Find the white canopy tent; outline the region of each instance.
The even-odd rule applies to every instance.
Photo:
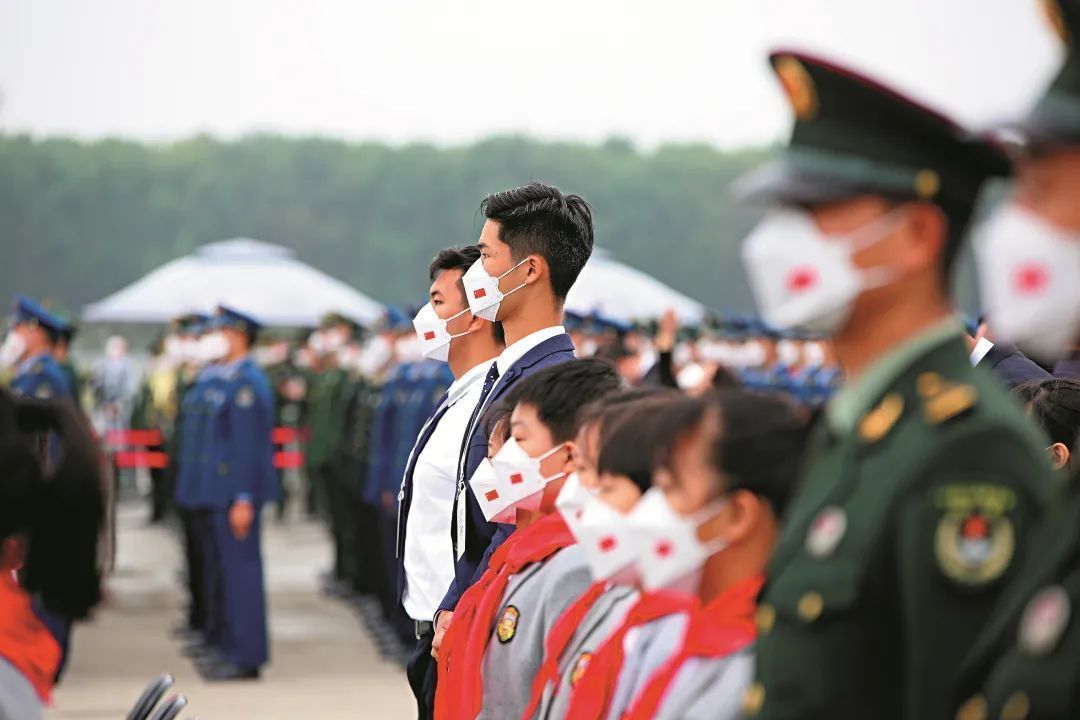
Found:
[[[582,315],[597,313],[607,317],[626,322],[659,318],[668,308],[674,308],[682,323],[699,323],[703,318],[707,309],[702,304],[675,290],[643,272],[617,261],[605,250],[596,248],[567,297],[566,309]]]
[[[93,323],[165,323],[182,314],[194,312],[211,312],[219,304],[225,304],[252,315],[267,325],[286,326],[313,326],[327,312],[337,312],[360,323],[371,324],[383,314],[385,306],[340,281],[299,261],[290,249],[247,238],[239,238],[203,245],[190,255],[171,261],[117,292],[84,308],[83,321]]]

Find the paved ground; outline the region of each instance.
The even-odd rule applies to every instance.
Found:
[[[328,565],[330,549],[323,531],[311,523],[297,522],[283,527],[268,522],[264,546],[269,594],[272,663],[260,681],[222,685],[202,682],[189,662],[179,655],[176,643],[168,639],[168,628],[180,618],[181,595],[175,580],[180,563],[178,542],[170,530],[144,527],[142,506],[122,508],[119,519],[117,567],[108,584],[109,599],[92,622],[76,627],[72,657],[65,679],[55,695],[55,708],[47,717],[57,720],[122,719],[149,680],[161,672],[170,672],[177,678],[177,689],[189,698],[189,709],[180,716],[214,720],[250,718],[269,719],[404,718],[415,717],[414,705],[402,669],[381,659],[353,611],[321,596],[317,591],[317,574]]]

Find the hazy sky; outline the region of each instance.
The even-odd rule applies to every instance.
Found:
[[[0,0],[0,129],[45,135],[120,136],[159,140],[206,132],[228,137],[252,131],[318,134],[402,142],[416,140],[457,143],[496,133],[521,132],[545,138],[599,139],[619,134],[647,147],[663,141],[704,140],[728,148],[781,138],[789,126],[789,114],[765,62],[767,49],[780,45],[807,49],[854,64],[975,125],[1023,109],[1052,73],[1061,53],[1034,0],[735,0],[640,2],[633,0],[462,0],[455,2],[419,0]]]

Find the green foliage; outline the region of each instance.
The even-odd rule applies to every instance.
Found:
[[[573,143],[544,143],[517,137],[497,137],[466,147],[442,148],[420,144],[401,147],[321,139],[252,136],[230,143],[202,136],[169,145],[150,146],[112,140],[90,143],[0,135],[0,243],[5,251],[0,267],[0,292],[6,297],[19,290],[73,309],[111,293],[158,266],[202,244],[237,236],[248,236],[294,248],[299,257],[384,302],[409,303],[424,297],[427,262],[443,246],[475,242],[482,224],[477,209],[483,195],[537,178],[584,196],[594,208],[599,247],[717,309],[748,311],[752,306],[738,257],[737,242],[755,222],[759,211],[737,205],[729,194],[732,180],[767,157],[768,149],[726,154],[706,145],[665,146],[645,154],[621,137],[596,146]]]

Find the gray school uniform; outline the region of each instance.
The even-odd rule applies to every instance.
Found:
[[[690,658],[683,663],[664,696],[654,720],[737,720],[742,717],[742,700],[745,692],[752,682],[754,671],[754,650],[748,647],[731,655],[717,658]]]
[[[573,686],[593,654],[620,626],[629,612],[640,598],[638,591],[632,587],[615,585],[605,591],[586,613],[559,660],[560,682],[557,689],[553,683],[548,684],[535,718],[553,720],[565,717],[573,694]]]
[[[625,655],[608,716],[608,720],[618,720],[630,707],[633,700],[657,670],[675,655],[682,647],[683,639],[690,617],[687,611],[666,616],[632,629],[624,639]]]
[[[522,717],[531,696],[532,683],[542,664],[546,637],[564,610],[593,584],[583,551],[577,546],[569,546],[553,555],[545,562],[532,564],[510,578],[504,598],[497,614],[482,665],[484,693],[481,710],[478,716],[479,720],[503,720]]]

